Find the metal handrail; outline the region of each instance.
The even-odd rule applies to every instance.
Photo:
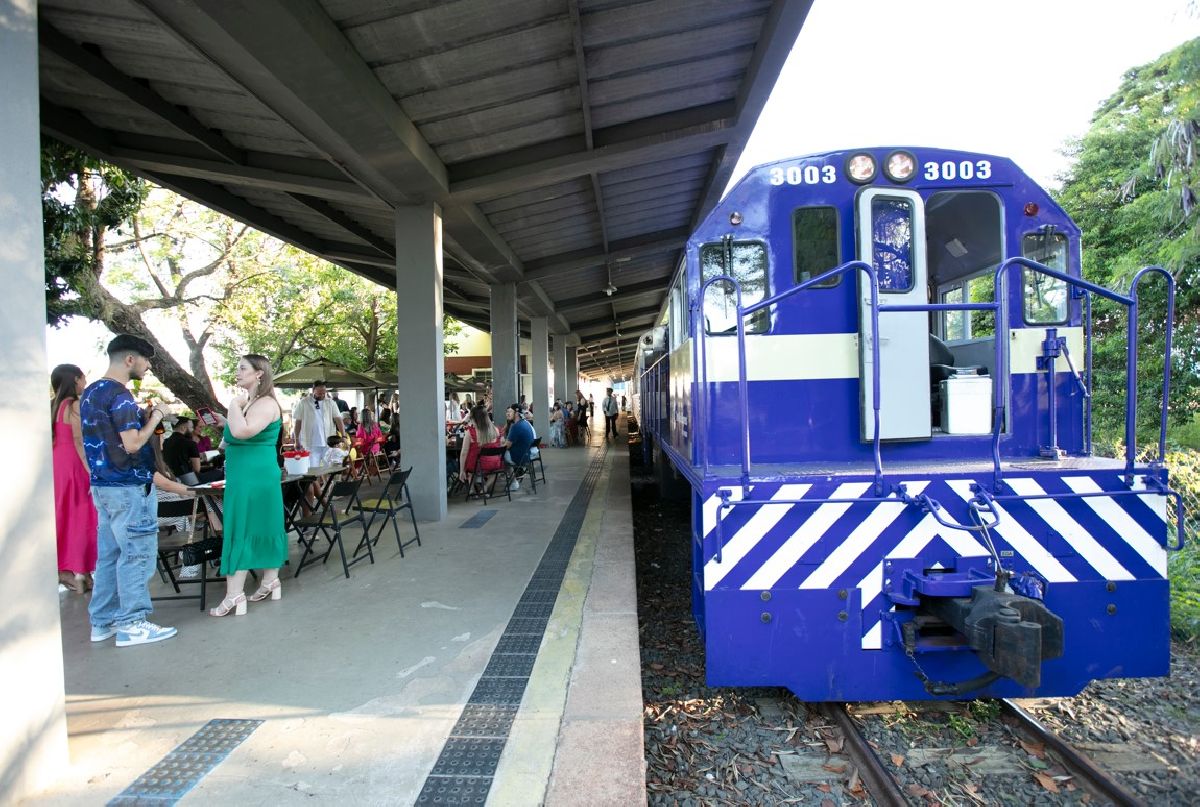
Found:
[[[736,295],[736,328],[738,355],[738,385],[740,428],[740,452],[741,483],[744,494],[748,495],[750,476],[750,431],[745,336],[745,317],[776,304],[794,295],[847,272],[856,270],[866,273],[870,280],[871,286],[873,424],[873,448],[875,471],[875,493],[881,496],[883,492],[880,428],[880,363],[878,325],[879,304],[878,280],[874,267],[867,262],[855,260],[840,265],[771,297],[743,307],[740,283],[732,276],[722,275],[711,278],[700,286],[698,301],[699,319],[695,324],[698,346],[697,357],[700,367],[700,399],[705,410],[699,418],[702,424],[707,413],[707,357],[705,341],[708,332],[703,317],[703,301],[708,288],[717,283],[731,283]],[[708,480],[708,451],[702,450],[702,478]]]
[[[1136,392],[1138,287],[1143,277],[1152,273],[1160,274],[1167,279],[1168,297],[1164,352],[1163,409],[1161,417],[1157,459],[1150,464],[1152,468],[1160,465],[1165,455],[1167,420],[1167,407],[1169,399],[1171,346],[1174,317],[1175,283],[1173,276],[1160,266],[1155,265],[1144,267],[1136,273],[1130,285],[1130,295],[1126,296],[1080,278],[1076,278],[1025,257],[1012,257],[1001,263],[994,272],[993,281],[994,300],[1001,300],[1000,286],[1005,271],[1017,265],[1059,280],[1071,286],[1080,288],[1125,306],[1128,310],[1127,339],[1126,351],[1128,367],[1126,387],[1126,484],[1133,484],[1136,431],[1137,397]],[[1002,386],[1007,385],[1008,369],[1004,368],[1004,385],[994,388],[994,406],[993,453],[994,469],[993,490],[999,494],[1002,483],[999,453],[1000,433],[1004,411]],[[1009,332],[1008,306],[1000,305],[997,310],[995,350],[998,372],[1002,365],[1002,335]]]

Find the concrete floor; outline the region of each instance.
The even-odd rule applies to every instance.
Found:
[[[445,522],[420,524],[423,546],[409,546],[401,560],[389,526],[376,549],[376,565],[357,564],[346,581],[337,560],[305,569],[297,581],[285,570],[282,601],[251,603],[246,617],[209,618],[191,601],[157,603],[153,620],[179,628],[179,636],[158,644],[127,648],[89,642],[86,600],[74,594],[62,597],[62,626],[71,763],[54,789],[25,802],[32,805],[104,804],[213,718],[254,718],[265,722],[181,800],[186,804],[408,804],[413,803],[592,459],[604,448],[599,438],[587,449],[545,450],[548,485],[487,502],[498,513],[480,530],[459,527],[483,505],[455,500]],[[636,612],[624,442],[608,453],[533,675],[494,783],[489,803],[629,803],[644,800]],[[587,761],[605,769],[583,794],[575,783]],[[588,746],[619,733],[602,763]],[[589,680],[611,682],[594,694]],[[401,537],[411,538],[412,525],[401,522]],[[224,584],[209,587],[217,603]],[[167,593],[155,578],[152,593]]]

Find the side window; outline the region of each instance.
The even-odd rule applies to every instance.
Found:
[[[1068,291],[1066,282],[1025,269],[1023,283],[1024,317],[1027,324],[1064,324],[1068,319]],[[1063,234],[1049,232],[1025,233],[1022,243],[1023,256],[1063,273],[1067,273],[1067,258],[1068,242]]]
[[[839,245],[838,217],[836,208],[822,206],[797,208],[793,215],[794,277],[796,283],[800,284],[841,264]],[[839,285],[842,276],[840,275],[819,284],[815,288],[829,288]]]
[[[756,242],[727,242],[704,245],[700,251],[701,283],[706,282],[712,278],[727,275],[737,280],[741,288],[743,307],[766,298],[767,260],[765,246]],[[718,283],[708,288],[703,301],[703,312],[707,334],[735,334],[737,326],[737,299],[732,286],[726,283]],[[745,324],[745,333],[764,333],[769,329],[770,317],[768,310],[762,310],[750,316]]]
[[[969,312],[961,311],[943,311],[942,340],[947,341],[964,340],[968,338],[967,321],[965,315]],[[960,285],[943,292],[939,301],[944,304],[963,304],[964,288]]]
[[[880,196],[871,200],[872,238],[872,261],[878,275],[879,290],[883,293],[902,293],[912,289],[914,280],[913,222],[914,212],[911,202],[906,199]]]
[[[994,315],[988,311],[944,311],[942,315],[942,339],[949,342],[954,341],[984,338],[994,334]],[[993,282],[991,273],[985,273],[942,287],[940,294],[940,302],[948,304],[975,303],[989,303],[993,301]]]

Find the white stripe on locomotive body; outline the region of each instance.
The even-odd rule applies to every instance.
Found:
[[[796,505],[782,504],[766,504],[759,508],[745,525],[740,528],[732,538],[725,541],[721,549],[721,562],[717,563],[716,554],[705,564],[704,577],[706,591],[713,588],[761,541],[765,534],[779,523]],[[783,484],[771,498],[775,500],[792,500],[801,499],[811,488],[812,484]]]
[[[864,519],[800,585],[801,589],[829,588],[839,576],[845,573],[856,559],[907,509],[908,505],[898,501],[894,504],[881,503]],[[925,481],[912,481],[904,483],[910,495],[916,496],[922,493],[929,483]]]
[[[1143,503],[1148,506],[1155,515],[1165,524],[1168,520],[1167,513],[1167,500],[1165,496],[1159,495],[1144,495],[1138,497]],[[1149,490],[1146,481],[1146,476],[1135,476],[1133,485],[1131,487],[1132,490]]]
[[[859,377],[859,333],[831,333],[826,334],[750,334],[746,336],[747,379],[751,381],[854,379]],[[1037,369],[1037,359],[1041,356],[1045,330],[1038,328],[1010,329],[1008,349],[1012,375],[1043,373]],[[738,381],[737,340],[730,336],[711,336],[704,339],[708,383]],[[1080,371],[1083,352],[1083,333],[1080,327],[1059,327],[1058,334],[1065,337],[1076,369]],[[679,372],[690,377],[690,354],[681,352],[678,356],[672,354],[672,367],[681,362],[689,362]],[[1056,364],[1056,373],[1070,373],[1068,362],[1061,358]]]
[[[859,377],[858,333],[746,335],[747,380],[764,381],[807,379],[853,379]],[[736,338],[724,337],[709,337],[704,340],[708,383],[738,381],[738,355]]]
[[[791,569],[804,553],[808,551],[852,505],[847,503],[820,505],[797,529],[777,551],[758,568],[742,587],[743,590],[770,589],[785,574]],[[835,499],[860,498],[871,486],[871,482],[851,482],[840,484],[831,497]]]
[[[1048,499],[1028,499],[1025,503],[1040,516],[1047,525],[1057,532],[1106,580],[1135,580],[1136,576],[1131,573],[1083,527],[1071,517],[1057,501]],[[1031,478],[1007,479],[1011,489],[1020,496],[1035,496],[1046,495],[1044,490]]]
[[[702,522],[704,539],[707,540],[715,528],[718,514],[722,501],[719,495],[713,493],[705,502],[702,508]],[[740,486],[723,489],[729,492],[729,501],[741,501],[743,497],[743,490]],[[751,486],[749,490],[752,495],[755,488]]]
[[[1111,497],[1088,496],[1080,500],[1102,519],[1162,577],[1167,575],[1167,549],[1140,526],[1132,516]],[[1063,477],[1063,482],[1075,493],[1099,493],[1103,490],[1092,478],[1084,476]],[[1161,507],[1161,517],[1165,520],[1166,496],[1156,495],[1138,497],[1151,505],[1157,516]]]
[[[991,531],[1002,538],[1040,574],[1050,583],[1061,582],[1077,582],[1076,578],[1040,543],[999,504],[994,502],[993,506],[1000,517],[1000,524]],[[975,495],[971,490],[971,480],[948,480],[947,484],[965,503],[973,500]],[[1010,484],[1015,480],[1007,479]]]
[[[1040,372],[1037,366],[1037,359],[1043,355],[1042,343],[1045,338],[1045,327],[1012,329],[1008,347],[1010,359],[1010,373],[1015,374],[1031,374]],[[1084,353],[1084,336],[1082,327],[1071,327],[1061,326],[1056,328],[1059,337],[1065,337],[1071,360],[1077,371],[1082,372]],[[1059,357],[1055,367],[1056,373],[1071,372],[1065,357]]]

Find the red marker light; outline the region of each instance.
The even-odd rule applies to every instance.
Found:
[[[1023,211],[1025,215],[1030,217],[1038,215],[1039,209],[1037,203],[1029,202],[1024,205]]]

